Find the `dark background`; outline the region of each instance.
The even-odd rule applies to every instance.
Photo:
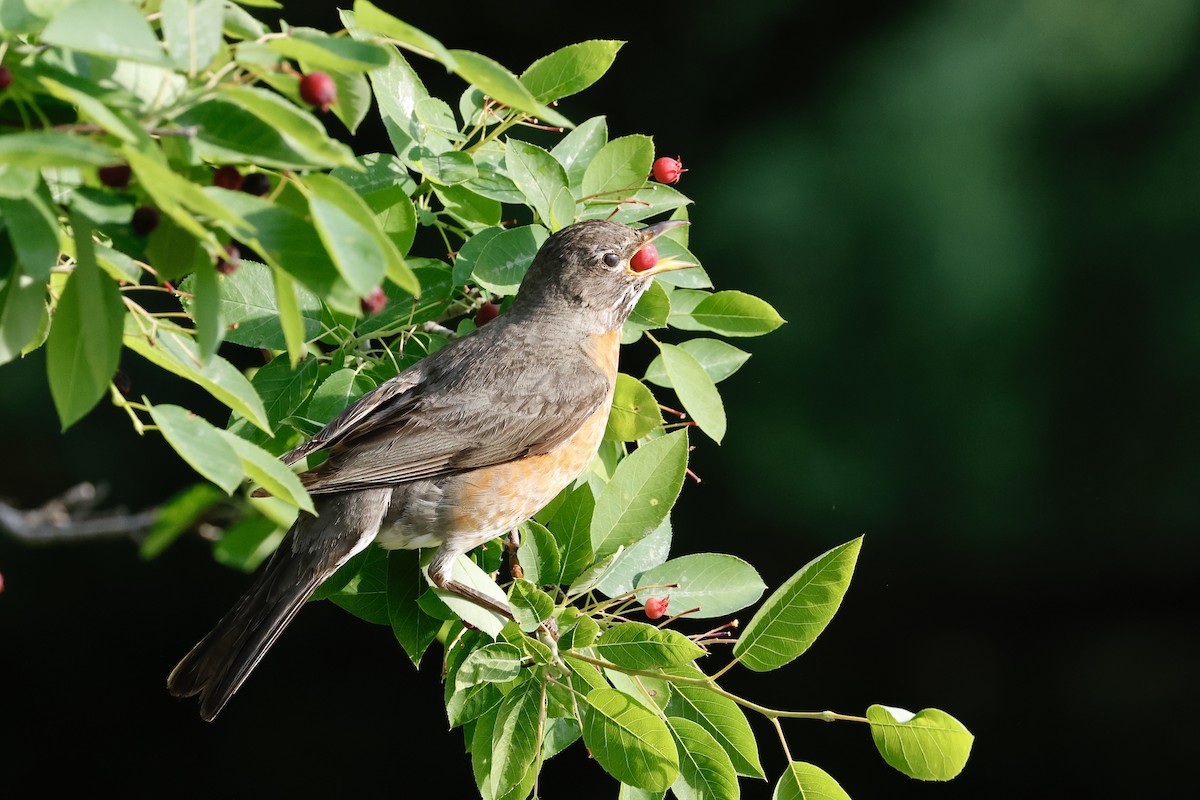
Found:
[[[676,554],[713,550],[745,557],[773,588],[829,546],[867,535],[854,583],[835,621],[807,655],[775,674],[729,673],[727,687],[771,706],[862,713],[870,703],[948,710],[978,737],[966,771],[950,784],[916,783],[881,763],[863,726],[787,723],[792,755],[824,767],[855,797],[1169,796],[1191,776],[1198,638],[1188,598],[1197,575],[1200,461],[1193,413],[1200,395],[1200,7],[1189,0],[841,3],[779,2],[731,3],[380,5],[453,46],[483,51],[515,71],[558,47],[591,37],[629,40],[609,75],[559,110],[577,121],[606,113],[611,136],[645,132],[688,167],[680,188],[694,199],[692,247],[720,288],[740,288],[769,300],[789,322],[774,335],[740,342],[755,357],[722,387],[731,421],[724,446],[699,438],[692,463],[704,483],[687,485],[675,514]],[[435,658],[415,672],[387,632],[322,603],[309,606],[214,725],[163,690],[166,672],[247,585],[246,577],[215,565],[202,541],[186,540],[152,563],[124,541],[30,550],[0,538],[0,771],[7,787],[116,789],[130,796],[414,795],[432,783],[445,798],[469,797],[474,789],[459,733],[447,732]],[[193,479],[157,437],[137,438],[122,415],[104,403],[65,435],[58,432],[39,357],[0,370],[1,495],[32,507],[83,479],[109,484],[112,504],[149,507]],[[615,797],[616,785],[577,747],[547,764],[542,795],[551,798]],[[746,798],[767,797],[785,762],[771,728],[754,719],[771,784],[743,782]],[[127,355],[124,365],[158,401],[200,403]],[[336,26],[332,5],[288,2],[288,22]],[[427,63],[415,62],[434,94],[455,98],[462,86]],[[356,148],[379,149],[379,125],[367,125]]]

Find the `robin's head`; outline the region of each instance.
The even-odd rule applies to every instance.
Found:
[[[681,221],[665,221],[639,229],[603,220],[588,220],[565,227],[553,235],[542,245],[526,275],[513,305],[513,311],[529,314],[555,312],[578,313],[582,319],[595,319],[595,326],[588,325],[591,333],[618,329],[627,319],[638,299],[657,274],[695,265],[673,259],[662,259],[648,269],[637,271],[630,267],[634,254],[667,231],[688,223]]]

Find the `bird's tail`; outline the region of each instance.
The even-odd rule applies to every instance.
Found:
[[[318,517],[303,513],[247,592],[217,624],[172,670],[166,684],[171,694],[181,697],[200,695],[200,715],[209,722],[218,715],[315,590],[332,573],[373,540],[379,529],[390,491],[379,489],[321,498]]]

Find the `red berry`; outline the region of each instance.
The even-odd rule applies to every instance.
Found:
[[[667,612],[670,596],[661,598],[652,596],[645,601],[644,611],[648,619],[658,619],[664,616]]]
[[[264,173],[259,173],[255,172],[245,176],[241,184],[241,191],[258,196],[265,196],[271,189],[271,185],[269,177]]]
[[[231,165],[224,165],[215,170],[213,174],[212,181],[213,185],[222,188],[235,191],[241,188],[244,181],[244,177],[237,168]]]
[[[328,74],[321,72],[312,72],[303,76],[299,85],[300,95],[304,102],[323,112],[328,110],[336,100],[336,87],[333,80]]]
[[[683,168],[682,163],[678,158],[673,158],[664,156],[659,158],[653,162],[652,169],[652,173],[655,180],[665,184],[675,184],[680,178],[681,174],[687,170]]]
[[[6,89],[11,85],[13,78],[11,70],[6,66],[0,65],[0,92]]]
[[[111,166],[103,167],[98,170],[98,176],[102,184],[109,187],[121,189],[126,187],[131,179],[132,173],[130,166],[126,164],[120,164]]]
[[[360,300],[360,304],[364,313],[371,314],[376,314],[383,310],[386,305],[388,298],[381,287],[376,287],[370,295]]]
[[[633,271],[638,272],[643,272],[652,268],[658,263],[659,259],[658,253],[656,247],[652,244],[648,244],[636,252],[630,261],[630,265]]]
[[[235,272],[238,268],[240,264],[240,249],[234,244],[230,243],[225,246],[225,256],[218,259],[215,267],[218,272],[225,275],[229,275]]]
[[[158,225],[160,216],[157,208],[148,205],[144,205],[137,208],[133,213],[131,221],[131,227],[134,233],[140,236],[148,236]]]
[[[496,318],[499,314],[499,305],[492,302],[488,302],[481,305],[475,314],[474,321],[477,327],[481,327]]]

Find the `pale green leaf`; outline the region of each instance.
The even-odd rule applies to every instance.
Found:
[[[255,444],[227,431],[219,431],[237,455],[245,473],[254,483],[263,488],[272,495],[302,510],[315,513],[311,499],[294,472],[273,455]]]
[[[676,612],[689,611],[688,617],[693,619],[718,617],[735,613],[757,601],[766,588],[758,573],[750,564],[735,556],[715,553],[697,553],[674,558],[643,573],[637,580],[636,586],[658,587],[675,584],[676,588],[667,590],[656,588],[637,591],[638,599],[644,603],[648,596],[670,594],[671,606]]]
[[[828,773],[812,764],[792,761],[777,783],[771,800],[850,800],[850,796],[841,787]]]
[[[873,705],[866,711],[875,745],[887,763],[908,776],[921,780],[947,781],[958,775],[966,765],[975,738],[957,719],[938,709],[925,709],[915,714],[902,709],[879,705]]]
[[[601,557],[616,552],[618,547],[630,545],[656,529],[668,515],[682,487],[687,465],[688,445],[686,429],[644,443],[620,463],[613,477],[597,499],[591,527],[591,538],[594,552]]]
[[[771,306],[759,298],[737,291],[721,291],[705,297],[691,310],[690,315],[695,322],[705,328],[726,336],[758,336],[774,330],[785,322]]]
[[[642,186],[653,162],[654,148],[652,138],[642,135],[629,135],[610,141],[592,158],[585,171],[582,181],[582,192],[585,197],[600,197],[610,201],[622,199]]]
[[[726,432],[726,417],[723,403],[715,386],[703,368],[689,352],[675,345],[660,342],[659,347],[665,370],[681,403],[703,432],[719,443]]]
[[[836,547],[809,562],[769,597],[745,628],[733,650],[735,657],[749,669],[760,672],[776,669],[788,663],[806,651],[829,623],[839,607],[850,582],[862,542],[861,537]]]
[[[623,373],[618,373],[613,402],[604,435],[606,439],[617,441],[635,441],[645,436],[651,431],[662,427],[663,422],[657,401],[647,387],[637,379]]]
[[[679,773],[679,760],[674,740],[664,721],[623,693],[611,688],[593,688],[586,696],[586,705],[582,708],[584,741],[592,755],[604,770],[621,782],[650,791],[663,791],[674,783]]]
[[[703,655],[705,651],[685,636],[668,628],[661,629],[645,623],[631,621],[618,624],[604,632],[592,647],[597,656],[621,667],[630,669],[645,670],[686,664]]]
[[[719,383],[734,374],[749,358],[750,354],[721,340],[708,338],[696,338],[682,342],[678,346],[689,353],[703,368],[713,383]],[[656,356],[647,368],[645,376],[646,381],[668,388],[672,387],[671,381],[665,370],[661,356]]]
[[[168,65],[162,46],[145,17],[129,3],[106,0],[81,0],[59,11],[41,33],[42,41],[81,52],[135,62],[157,65]]]
[[[221,431],[204,419],[181,407],[173,405],[157,405],[149,408],[150,416],[170,446],[201,475],[230,494],[239,486],[244,477],[242,464],[232,445],[228,442]]]

